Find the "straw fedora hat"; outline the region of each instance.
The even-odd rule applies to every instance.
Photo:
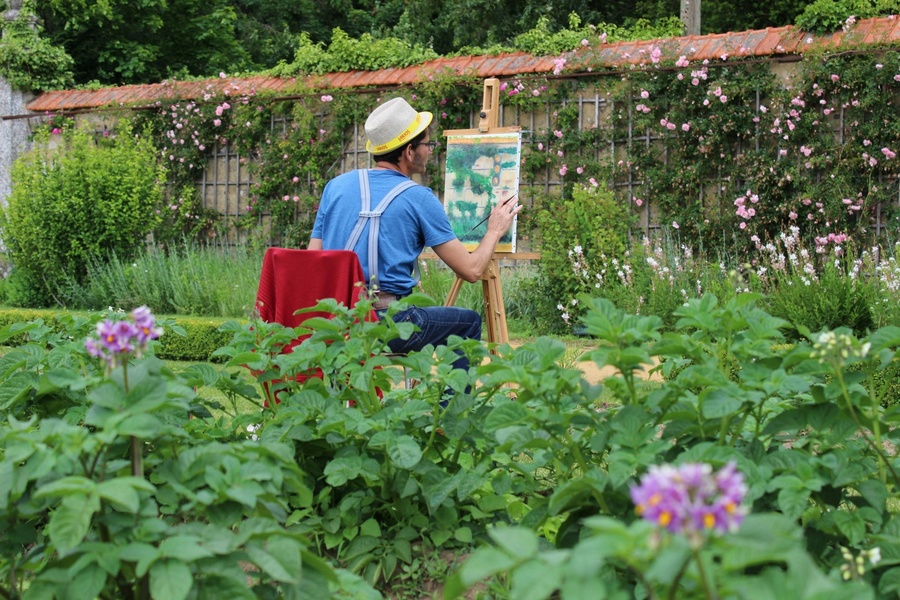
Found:
[[[404,145],[424,131],[432,121],[434,115],[430,112],[417,112],[404,98],[398,97],[390,100],[377,107],[369,116],[365,123],[365,129],[368,140],[366,146],[367,151],[376,156],[385,154]]]

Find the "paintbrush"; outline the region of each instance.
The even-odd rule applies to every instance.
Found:
[[[469,230],[466,235],[473,232],[477,228],[488,220],[490,216],[490,212],[486,217],[485,217],[478,223]],[[505,200],[501,206],[504,206],[519,194],[517,192]]]

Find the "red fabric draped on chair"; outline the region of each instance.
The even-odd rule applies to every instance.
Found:
[[[276,322],[288,327],[297,327],[306,320],[315,317],[331,317],[327,312],[310,312],[295,314],[297,310],[314,306],[321,300],[332,298],[351,308],[366,295],[364,274],[356,254],[352,251],[338,250],[305,250],[278,248],[269,248],[265,254],[256,301],[256,305],[260,318],[266,322]],[[291,352],[294,347],[305,339],[301,337],[284,347],[282,353]],[[366,320],[377,320],[372,310]],[[299,375],[296,379],[303,382],[307,376]],[[322,376],[319,372],[308,376]],[[274,384],[279,380],[268,382]]]

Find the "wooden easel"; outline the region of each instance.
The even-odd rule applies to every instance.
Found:
[[[515,258],[515,252],[495,252],[489,265],[482,277],[482,284],[484,299],[484,308],[488,342],[496,343],[508,343],[509,339],[505,308],[502,291],[499,262],[500,258]],[[445,131],[444,135],[461,135],[483,133],[509,133],[519,131],[519,127],[500,128],[498,124],[499,118],[499,103],[500,81],[494,77],[484,81],[483,105],[479,115],[480,119],[477,129]],[[444,305],[454,306],[464,280],[456,275]]]
[[[509,343],[507,321],[500,277],[499,258],[505,255],[511,255],[515,253],[495,253],[488,267],[482,277],[482,283],[484,302],[485,323],[487,327],[487,338],[489,342],[502,343]],[[445,300],[445,306],[454,306],[461,288],[463,280],[457,275]]]

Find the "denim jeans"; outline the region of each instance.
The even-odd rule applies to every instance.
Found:
[[[408,340],[397,338],[387,343],[392,352],[403,353],[417,351],[430,344],[436,346],[445,344],[452,334],[465,339],[481,339],[481,318],[479,313],[469,309],[454,307],[421,307],[413,306],[392,316],[396,323],[410,322],[416,325],[419,330],[414,332]],[[452,364],[453,368],[468,369],[469,360],[463,355]],[[378,311],[379,318],[384,317],[387,311]]]

